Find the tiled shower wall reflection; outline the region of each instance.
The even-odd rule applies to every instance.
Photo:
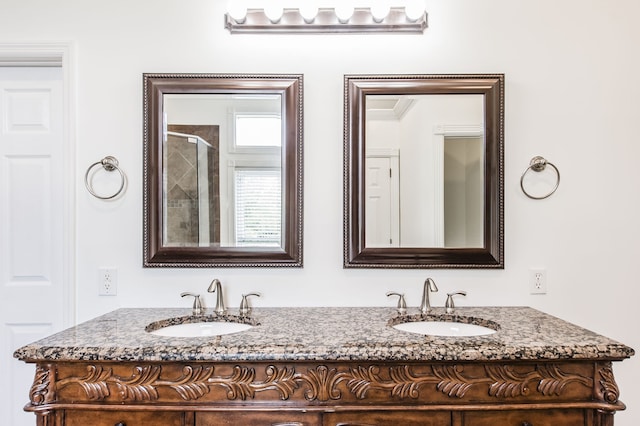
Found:
[[[166,234],[166,243],[182,245],[194,245],[198,243],[199,226],[198,221],[197,157],[197,144],[188,142],[187,138],[169,135],[167,140],[166,149],[167,170],[166,177]]]
[[[218,126],[194,126],[170,125],[167,130],[181,133],[199,135],[212,146],[207,147],[191,142],[185,137],[168,135],[164,150],[165,171],[164,175],[165,195],[165,229],[164,244],[172,246],[199,246],[201,238],[199,209],[201,205],[199,198],[199,188],[198,184],[199,168],[206,164],[208,181],[207,189],[208,195],[209,221],[208,244],[219,242],[219,187],[218,146]],[[202,149],[206,149],[206,158],[210,161],[198,162],[198,145]]]

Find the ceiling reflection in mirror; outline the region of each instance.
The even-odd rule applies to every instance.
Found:
[[[144,265],[172,267],[228,266],[302,266],[302,75],[144,74],[145,144]]]
[[[474,74],[468,75],[345,75],[344,132],[345,174],[344,191],[344,268],[504,268],[504,192],[503,188],[504,88],[504,74]]]
[[[465,95],[444,94],[440,95],[366,95],[365,197],[366,247],[483,247],[484,134],[484,99],[482,95]]]

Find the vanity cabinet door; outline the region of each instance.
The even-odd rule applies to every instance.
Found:
[[[160,411],[150,412],[115,411],[68,410],[65,414],[64,426],[71,426],[160,426],[186,426],[185,419],[185,414],[180,412],[164,412]]]
[[[463,426],[494,426],[498,425],[503,426],[585,426],[585,415],[583,410],[567,410],[557,409],[542,411],[538,410],[504,411],[468,412],[463,415]]]
[[[451,426],[451,412],[416,411],[402,410],[400,411],[370,411],[350,412],[328,413],[324,417],[324,426]]]
[[[258,411],[231,411],[227,412],[214,412],[196,413],[196,426],[238,426],[242,425],[261,426],[321,426],[321,414],[317,413],[292,412],[286,411],[262,412]]]

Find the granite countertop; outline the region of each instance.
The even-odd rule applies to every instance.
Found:
[[[180,308],[127,308],[119,309],[15,350],[14,357],[27,362],[36,362],[49,360],[66,361],[102,360],[107,361],[358,361],[475,361],[498,360],[560,360],[583,359],[619,360],[633,356],[635,350],[623,344],[534,309],[526,307],[461,307],[456,309],[456,315],[499,324],[499,330],[494,334],[475,337],[434,337],[399,331],[389,325],[399,317],[395,309],[378,307],[343,307],[321,308],[306,307],[302,308],[254,308],[249,321],[260,324],[242,333],[204,337],[159,337],[144,330],[150,323],[170,318],[189,317],[192,310]],[[415,320],[421,316],[414,307],[406,313]],[[444,308],[434,308],[433,315],[445,317]],[[225,319],[231,321],[238,318],[228,314]],[[229,309],[231,315],[238,310]]]

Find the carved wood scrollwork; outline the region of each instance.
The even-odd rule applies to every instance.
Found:
[[[575,383],[592,388],[594,383],[591,378],[565,372],[557,364],[538,364],[531,371],[520,372],[510,365],[485,365],[484,376],[466,373],[464,365],[435,365],[417,375],[411,365],[381,367],[377,365],[347,367],[343,369],[320,365],[299,373],[293,367],[269,365],[265,370],[264,380],[257,380],[256,368],[236,365],[229,376],[215,375],[215,366],[184,366],[180,377],[174,380],[162,377],[162,365],[135,366],[129,378],[114,375],[112,369],[96,365],[89,365],[87,375],[80,377],[70,377],[56,382],[59,389],[73,385],[80,386],[90,400],[103,400],[111,395],[111,388],[115,389],[122,401],[153,401],[159,398],[158,388],[168,388],[176,392],[183,400],[192,401],[201,398],[216,386],[226,389],[227,400],[254,399],[257,392],[276,391],[281,400],[288,400],[302,385],[305,399],[309,401],[339,400],[342,396],[341,383],[356,399],[365,399],[370,391],[388,392],[391,397],[418,399],[423,386],[435,385],[435,389],[451,398],[463,398],[470,389],[487,385],[487,394],[492,397],[507,399],[528,395],[533,388],[542,396],[560,396],[569,384]],[[605,400],[611,403],[617,402],[618,390],[610,367],[600,369],[600,383]],[[46,401],[47,375],[40,371],[32,388],[32,401]]]
[[[217,384],[227,388],[227,398],[230,400],[240,399],[245,400],[249,397],[254,398],[255,392],[251,386],[255,380],[255,369],[235,365],[232,377],[227,378],[223,377],[210,377],[207,381],[208,385]]]
[[[197,400],[209,392],[211,386],[221,386],[227,389],[227,396],[229,400],[254,398],[256,392],[270,390],[275,390],[279,392],[283,400],[288,398],[298,386],[296,382],[297,378],[294,370],[286,368],[279,369],[273,366],[268,366],[266,371],[267,379],[263,381],[256,381],[255,369],[241,366],[235,366],[230,376],[214,376],[214,366],[184,366],[181,377],[175,380],[160,380],[162,367],[158,365],[135,366],[130,377],[115,376],[112,369],[93,365],[88,367],[88,375],[81,377],[71,377],[59,381],[57,386],[61,389],[71,385],[79,385],[84,391],[90,400],[103,400],[111,395],[110,385],[115,387],[123,401],[153,401],[159,399],[158,388],[165,387],[172,389],[184,400]]]
[[[474,380],[467,378],[462,375],[463,369],[462,367],[454,366],[448,366],[446,367],[433,367],[433,375],[439,379],[436,387],[439,391],[451,397],[463,398],[466,394],[466,392],[474,386],[482,383],[486,381],[486,379],[478,379]]]
[[[255,369],[241,366],[235,366],[233,375],[229,377],[212,377],[208,379],[209,385],[220,385],[228,389],[227,396],[229,400],[254,398],[256,392],[261,392],[270,390],[274,390],[278,392],[282,400],[287,400],[298,386],[295,381],[295,370],[286,367],[279,369],[274,366],[270,366],[266,367],[266,380],[262,381],[256,381],[256,376]]]
[[[305,383],[310,387],[305,393],[305,398],[309,401],[317,400],[321,401],[338,400],[341,398],[342,394],[337,388],[338,383],[343,380],[343,375],[336,369],[321,365],[314,369],[309,369],[306,375],[302,374],[297,375],[297,380]]]
[[[613,371],[610,364],[600,368],[599,372],[600,378],[599,382],[602,395],[604,400],[609,403],[614,404],[618,402],[619,394],[619,389],[615,381]]]
[[[558,366],[554,364],[544,364],[536,366],[535,370],[529,373],[521,374],[514,372],[512,368],[508,366],[486,366],[488,376],[495,381],[490,385],[489,395],[499,397],[515,397],[528,395],[530,391],[531,385],[537,383],[537,391],[545,396],[561,395],[564,389],[568,384],[576,382],[588,387],[592,387],[593,381],[589,378],[577,375],[573,375],[562,372]]]
[[[30,399],[31,405],[36,406],[42,405],[50,402],[54,399],[53,396],[54,392],[52,386],[53,367],[38,365],[37,364],[33,383],[30,389]]]
[[[112,369],[105,369],[101,366],[89,365],[87,368],[87,375],[83,377],[73,377],[61,380],[57,382],[58,389],[62,389],[69,385],[76,384],[78,385],[83,389],[89,400],[102,400],[109,396],[110,392],[108,384],[108,380],[112,378],[113,374]]]
[[[485,367],[486,378],[472,378],[463,376],[464,368],[458,365],[450,366],[432,366],[432,376],[416,376],[412,374],[409,366],[395,367],[390,367],[389,372],[390,380],[383,380],[378,376],[378,367],[352,369],[347,384],[351,392],[360,399],[365,398],[368,389],[389,390],[392,396],[403,398],[419,398],[419,388],[424,384],[436,384],[436,389],[450,397],[463,398],[472,387],[484,384],[489,384],[488,394],[493,397],[504,398],[513,398],[529,394],[531,385],[537,383],[537,391],[545,396],[560,395],[566,386],[572,382],[576,382],[588,387],[592,387],[592,380],[586,377],[564,373],[555,365],[545,365],[537,366],[535,370],[524,374],[517,373],[509,366],[489,365]]]
[[[193,367],[188,365],[183,367],[182,376],[175,381],[157,381],[156,386],[168,386],[177,392],[184,401],[196,400],[202,397],[209,392],[209,381],[213,375],[215,368],[208,366],[205,367],[201,366]]]
[[[114,382],[118,390],[122,400],[146,401],[150,401],[158,399],[157,384],[161,371],[161,366],[153,366],[135,367],[132,375],[128,378],[124,377],[114,376]]]
[[[351,368],[349,372],[342,375],[342,380],[346,380],[348,389],[359,399],[364,399],[369,390],[375,390],[388,391],[393,396],[401,398],[418,398],[420,386],[425,383],[437,383],[439,379],[429,376],[413,376],[410,366],[393,367],[389,367],[390,380],[385,380],[380,377],[380,368],[377,366],[363,367]]]

